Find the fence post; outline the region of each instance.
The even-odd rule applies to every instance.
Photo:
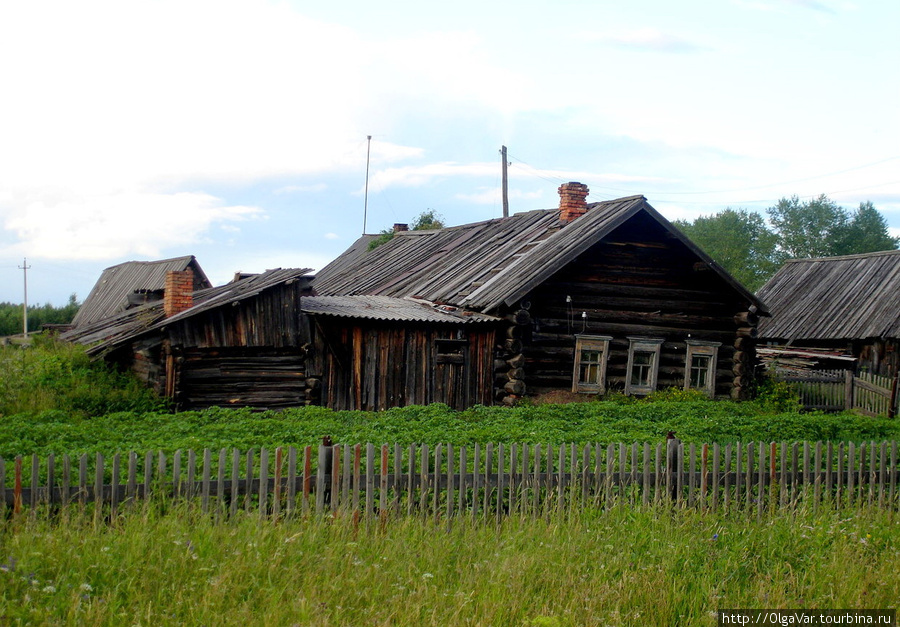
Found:
[[[888,418],[892,419],[896,417],[898,407],[898,387],[900,387],[900,371],[895,376],[892,383],[890,402],[888,412]]]
[[[844,401],[844,407],[846,411],[852,410],[854,406],[854,373],[850,370],[845,370],[844,373],[845,384]]]
[[[681,470],[679,466],[679,450],[681,441],[671,433],[667,440],[667,464],[666,473],[667,485],[670,499],[674,504],[678,499],[678,482],[677,477],[680,476]]]

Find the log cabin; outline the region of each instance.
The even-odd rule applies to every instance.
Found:
[[[759,340],[767,345],[826,350],[856,358],[856,369],[883,376],[896,377],[900,363],[900,263],[900,250],[864,254],[812,259],[796,259],[788,262],[757,292],[771,307],[772,317],[759,325]]]
[[[312,371],[322,380],[325,404],[353,409],[373,409],[416,402],[441,401],[455,407],[495,403],[515,404],[521,397],[558,391],[595,396],[613,390],[629,395],[645,395],[662,388],[696,389],[711,397],[743,399],[750,395],[754,378],[756,326],[766,307],[653,208],[642,195],[587,204],[588,186],[574,182],[560,186],[560,207],[522,213],[509,217],[429,231],[409,231],[399,227],[389,241],[371,249],[375,236],[364,236],[317,274],[313,284],[317,297],[411,299],[463,315],[482,316],[466,324],[392,321],[368,316],[361,307],[344,321],[328,310],[308,311],[315,323]],[[441,377],[427,378],[426,371],[455,363],[457,385],[438,388]],[[417,370],[416,394],[399,394]],[[382,395],[361,393],[362,389],[396,390]],[[463,381],[467,392],[458,393]]]
[[[300,296],[311,294],[309,269],[277,269],[254,275],[238,275],[232,282],[222,286],[195,289],[196,279],[191,268],[166,271],[161,298],[133,306],[106,318],[82,325],[62,335],[62,339],[86,345],[90,354],[134,372],[146,384],[184,409],[214,406],[278,408],[308,404],[315,399],[316,391],[307,379],[306,356],[310,342],[308,319],[300,311]]]

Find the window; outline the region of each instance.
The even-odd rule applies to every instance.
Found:
[[[629,337],[629,350],[625,390],[625,394],[648,394],[656,389],[659,356],[663,339],[657,338],[649,338]]]
[[[711,397],[715,395],[715,378],[718,348],[721,343],[688,339],[685,367],[684,389],[694,389],[702,391]]]
[[[606,336],[584,335],[576,335],[575,359],[572,392],[601,394],[605,391],[606,367],[610,337]]]
[[[437,364],[445,363],[464,364],[467,341],[464,339],[435,339],[435,360]]]

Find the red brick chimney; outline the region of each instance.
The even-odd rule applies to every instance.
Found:
[[[182,271],[168,271],[165,278],[164,301],[164,311],[166,318],[192,307],[193,303],[192,299],[193,285],[193,272],[189,269]]]
[[[408,224],[400,223],[395,223],[393,226],[393,231],[394,233],[401,232],[405,232],[409,230],[408,228]]]
[[[577,182],[570,182],[561,185],[558,190],[560,197],[560,221],[567,223],[586,213],[587,209],[586,197],[588,196],[589,192],[588,186]]]

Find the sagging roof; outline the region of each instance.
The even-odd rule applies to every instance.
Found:
[[[585,214],[568,223],[561,223],[559,209],[530,211],[509,217],[435,230],[398,232],[391,240],[372,250],[367,247],[373,236],[363,236],[343,254],[317,274],[314,284],[317,295],[370,295],[419,298],[489,313],[504,304],[513,304],[639,212],[644,212],[660,223],[719,274],[765,316],[768,312],[756,298],[648,204],[643,195],[589,204]]]
[[[447,305],[439,305],[425,300],[410,298],[397,298],[382,296],[357,295],[359,296],[324,296],[304,297],[301,301],[302,312],[314,315],[322,315],[373,320],[404,322],[452,323],[456,324],[494,322],[500,322],[500,318],[465,310]]]
[[[211,284],[194,256],[189,255],[181,257],[154,261],[129,261],[105,269],[74,317],[72,325],[77,328],[114,316],[126,310],[129,305],[129,294],[160,292],[164,289],[166,273],[170,271],[183,271],[189,268],[194,272],[194,289],[210,288]]]
[[[768,303],[773,318],[760,322],[759,331],[760,338],[776,340],[842,340],[872,338],[900,338],[900,250],[837,257],[789,260],[758,292],[759,297]]]
[[[62,335],[61,339],[87,345],[89,354],[98,354],[166,325],[178,322],[222,306],[228,306],[259,294],[278,285],[311,278],[306,276],[311,269],[282,269],[278,268],[243,278],[221,286],[204,288],[193,292],[193,307],[166,318],[162,301],[152,302],[129,309],[109,317],[76,328]]]

